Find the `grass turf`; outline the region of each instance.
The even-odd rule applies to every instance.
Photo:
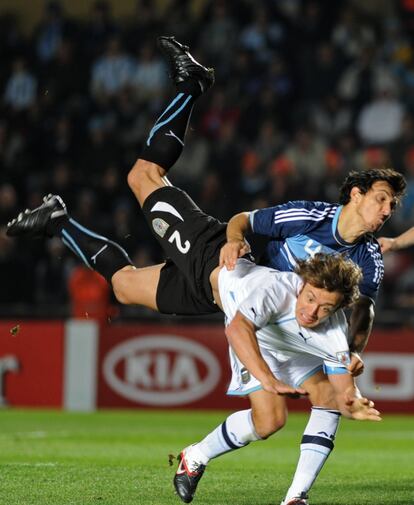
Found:
[[[0,505],[178,505],[182,502],[173,494],[172,479],[176,465],[168,466],[168,455],[201,438],[225,418],[226,412],[192,412],[106,411],[90,414],[80,414],[51,411],[17,410],[0,410]],[[311,505],[414,505],[414,416],[385,416],[381,423],[363,423],[342,421],[334,453],[319,478],[311,494]],[[279,505],[288,486],[296,464],[299,441],[308,416],[300,414],[291,414],[287,426],[278,434],[266,441],[257,443],[211,462],[199,486],[194,505]]]

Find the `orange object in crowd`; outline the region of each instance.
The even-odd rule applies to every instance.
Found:
[[[96,272],[84,266],[79,266],[74,268],[69,280],[69,291],[72,308],[72,316],[81,319],[87,319],[89,318],[98,320],[102,322],[106,321],[111,312],[110,303],[110,289],[105,279]]]

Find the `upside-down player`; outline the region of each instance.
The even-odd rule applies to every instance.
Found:
[[[135,269],[127,255],[119,246],[89,230],[69,218],[58,199],[52,197],[38,210],[21,215],[9,228],[9,234],[36,233],[57,234],[88,265],[101,273],[111,284],[120,303],[141,304],[164,313],[186,315],[218,312],[212,295],[209,274],[219,262],[220,249],[226,242],[226,225],[204,215],[187,196],[177,188],[166,186],[165,175],[181,154],[187,124],[195,101],[214,81],[213,72],[197,63],[183,46],[171,38],[161,37],[160,45],[170,64],[172,76],[176,84],[177,94],[158,119],[148,137],[144,150],[128,176],[128,182],[142,208],[150,227],[172,261],[142,269]],[[268,257],[270,265],[282,270],[294,269],[295,259],[320,250],[324,252],[343,252],[357,263],[363,271],[363,280],[360,286],[362,296],[351,320],[351,351],[362,350],[371,327],[373,314],[372,306],[382,275],[382,261],[377,242],[371,236],[391,214],[405,187],[405,182],[401,175],[389,169],[350,175],[345,181],[341,195],[342,206],[315,202],[296,202],[253,213],[252,231],[271,234]],[[307,379],[303,386],[309,392],[314,408],[301,445],[305,449],[310,432],[335,433],[339,420],[332,397],[332,388],[323,373],[319,371]],[[330,451],[319,451],[312,459],[300,457],[298,468],[286,499],[285,504],[307,504],[306,498],[302,498],[310,488]],[[261,403],[267,418],[267,431],[277,431],[283,423],[284,398],[263,392]],[[234,219],[229,230],[229,237],[230,259],[223,260],[230,269],[235,256],[245,254],[242,233],[232,237]],[[191,221],[183,219],[183,215],[204,216],[195,229]],[[354,371],[360,362],[354,352],[349,368]],[[196,252],[192,270],[188,266],[188,254]],[[207,247],[200,248],[200,236]],[[289,240],[300,237],[301,241]]]

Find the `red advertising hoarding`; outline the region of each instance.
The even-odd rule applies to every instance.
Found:
[[[231,409],[246,408],[246,400],[228,398],[225,394],[230,377],[227,343],[222,326],[198,325],[136,325],[108,326],[101,333],[98,366],[99,370],[97,403],[99,407],[106,408],[111,407],[170,408]]]
[[[231,409],[246,408],[246,401],[225,396],[230,377],[227,342],[221,325],[132,325],[128,326],[109,326],[103,330],[100,340],[98,388],[98,407],[183,408],[220,408]],[[368,348],[364,355],[365,373],[357,380],[362,393],[375,401],[378,408],[384,412],[414,412],[414,332],[410,330],[395,330],[385,331],[375,330],[371,336]],[[288,399],[289,410],[309,410],[309,403],[307,399],[295,400]]]
[[[0,405],[31,407],[55,407],[79,410],[92,410],[96,408],[151,408],[210,409],[214,408],[235,410],[248,407],[247,400],[225,396],[230,377],[227,343],[222,325],[191,324],[169,325],[154,324],[110,325],[100,328],[91,322],[71,321],[62,322],[22,322],[18,328],[13,322],[0,322]],[[376,406],[383,412],[399,412],[414,413],[414,331],[406,329],[374,330],[364,356],[365,372],[357,381],[363,394],[376,402]],[[309,410],[309,400],[288,400],[289,410]]]
[[[63,381],[64,345],[64,322],[21,322],[18,326],[15,322],[1,321],[0,326],[0,376],[2,397],[0,402],[12,406],[35,407],[62,407]]]

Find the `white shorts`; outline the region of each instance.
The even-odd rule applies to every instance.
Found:
[[[293,387],[299,387],[308,378],[323,369],[324,360],[320,357],[304,354],[299,354],[286,360],[282,361],[276,358],[275,354],[265,349],[261,348],[260,350],[263,357],[272,372],[276,378]],[[251,375],[237,357],[232,349],[229,348],[230,361],[232,372],[232,376],[230,384],[227,391],[227,395],[242,396],[247,395],[255,391],[262,389],[262,385],[255,377]]]

